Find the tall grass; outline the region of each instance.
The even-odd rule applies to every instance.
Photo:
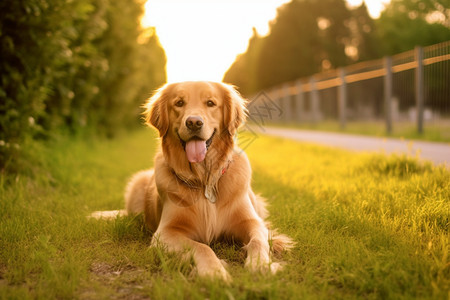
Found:
[[[446,299],[450,296],[449,224],[450,206],[450,172],[405,156],[388,156],[354,153],[272,138],[260,137],[246,149],[254,169],[253,188],[269,199],[272,223],[283,232],[293,237],[297,243],[296,248],[281,259],[286,262],[284,270],[277,275],[251,274],[243,267],[245,252],[237,245],[216,242],[212,246],[216,253],[228,262],[228,268],[234,280],[229,286],[216,281],[197,278],[192,263],[180,261],[176,255],[148,247],[151,233],[146,230],[141,217],[118,218],[112,221],[90,220],[85,217],[92,211],[115,209],[123,207],[122,193],[126,181],[135,171],[151,166],[157,143],[155,134],[146,129],[114,140],[71,140],[63,138],[49,145],[35,146],[35,176],[8,177],[2,174],[0,187],[0,299],[118,299],[122,298],[151,299],[345,299],[409,299],[413,298]]]

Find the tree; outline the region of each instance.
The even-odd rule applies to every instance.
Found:
[[[364,1],[358,8],[350,10],[346,7],[344,0],[294,0],[278,8],[278,14],[275,20],[271,22],[269,36],[261,37],[256,34],[250,39],[247,51],[239,56],[224,76],[225,81],[239,85],[244,94],[251,94],[274,85],[317,73],[324,70],[341,67],[357,61],[369,60],[410,50],[419,45],[424,46],[450,40],[450,9],[449,0],[392,0],[378,20],[373,20],[369,15]]]
[[[138,107],[151,90],[165,82],[165,56],[154,30],[144,32],[140,25],[140,17],[143,11],[142,0],[80,0],[74,1],[56,0],[0,1],[0,8],[0,109],[0,170],[11,170],[20,168],[19,158],[26,149],[22,145],[25,140],[32,139],[48,138],[52,132],[68,129],[72,132],[88,127],[93,131],[111,136],[119,128],[134,123],[138,120]]]
[[[370,16],[365,2],[362,3],[362,4],[351,11],[352,16],[346,25],[350,28],[352,39],[348,43],[347,47],[352,47],[356,50],[354,55],[350,55],[353,60],[358,61],[364,61],[379,58],[383,55],[380,46],[381,42],[378,35],[376,25],[374,21]]]
[[[344,0],[294,0],[278,8],[278,16],[270,25],[270,32],[268,36],[261,38],[254,34],[245,54],[240,55],[224,76],[224,80],[237,84],[243,84],[242,89],[246,93],[253,93],[259,90],[270,86],[316,73],[324,69],[339,67],[347,64],[350,60],[344,51],[351,38],[351,32],[346,25],[351,17],[351,13],[347,8]]]
[[[376,22],[381,42],[383,55],[391,55],[412,49],[417,45],[425,46],[434,44],[445,41],[450,40],[450,6],[448,0],[428,0],[424,1],[406,0],[392,0],[380,17]]]
[[[263,40],[258,34],[255,28],[253,28],[253,36],[250,38],[246,52],[238,55],[234,63],[229,69],[224,76],[223,81],[235,84],[236,86],[240,88],[240,92],[245,94],[249,94],[258,90],[258,85],[256,73],[258,69],[258,64]]]
[[[317,50],[320,48],[319,31],[313,5],[310,1],[293,1],[284,5],[279,8],[277,17],[270,25],[270,34],[264,38],[262,49],[260,54],[258,68],[256,74],[259,89],[269,87],[273,85],[317,72],[320,65],[319,61],[324,54]]]

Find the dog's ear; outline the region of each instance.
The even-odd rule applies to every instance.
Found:
[[[232,137],[235,135],[240,125],[245,122],[246,117],[247,113],[246,105],[246,101],[233,86],[229,85],[230,84],[220,83],[221,86],[224,91],[224,110],[223,108],[224,116],[224,127]]]
[[[155,127],[159,131],[160,137],[165,136],[169,128],[168,108],[167,107],[168,95],[170,91],[171,85],[167,84],[157,90],[153,96],[149,98],[147,102],[144,105],[145,111],[143,112],[146,124]]]

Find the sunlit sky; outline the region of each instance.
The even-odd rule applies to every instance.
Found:
[[[225,73],[239,53],[245,52],[249,39],[252,35],[252,28],[255,27],[260,35],[266,35],[269,30],[269,21],[276,17],[276,8],[289,1],[285,0],[197,0],[193,1],[173,0],[148,0],[145,6],[146,12],[142,21],[143,26],[154,26],[167,57],[167,74],[169,83],[188,80],[204,80],[221,81]],[[366,4],[372,17],[378,17],[380,12],[389,0],[366,0]],[[346,0],[351,5],[360,5],[362,0]]]

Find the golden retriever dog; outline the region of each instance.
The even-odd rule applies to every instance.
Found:
[[[143,213],[147,224],[154,234],[152,238],[152,245],[161,244],[169,250],[181,253],[188,249],[194,260],[198,274],[202,276],[221,278],[226,281],[232,280],[223,264],[208,245],[213,241],[223,237],[242,242],[247,253],[245,264],[252,271],[269,272],[273,273],[280,269],[280,264],[271,261],[271,251],[278,253],[293,246],[291,239],[268,228],[268,224],[265,220],[268,215],[263,198],[255,194],[251,187],[252,172],[248,158],[243,151],[237,148],[235,136],[239,127],[244,121],[246,116],[245,101],[233,87],[224,83],[210,82],[182,82],[164,85],[146,103],[145,119],[148,124],[156,128],[159,132],[161,143],[160,151],[155,156],[154,169],[142,171],[134,175],[128,184],[125,192],[126,214],[133,215]],[[95,216],[102,217],[102,211]]]

